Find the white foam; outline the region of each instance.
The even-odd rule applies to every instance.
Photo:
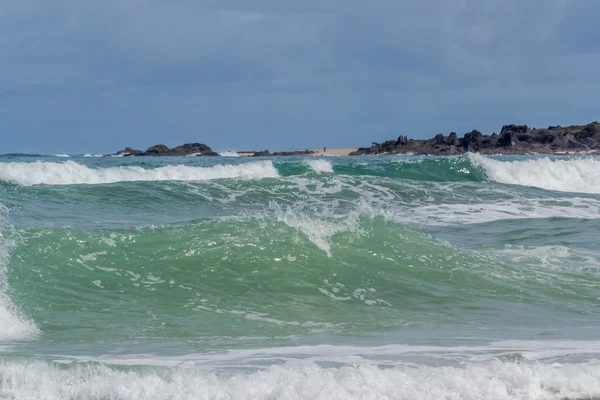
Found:
[[[324,216],[322,218],[309,216],[302,208],[286,208],[285,212],[276,201],[270,201],[269,206],[274,212],[276,218],[280,221],[293,228],[297,229],[305,234],[307,238],[328,256],[331,257],[331,237],[337,233],[351,230],[356,231],[358,223],[357,220],[358,214],[354,215],[348,215],[343,221],[337,222],[333,222],[326,220]]]
[[[101,154],[84,154],[83,157],[90,158],[99,158],[104,156]]]
[[[92,168],[69,160],[63,163],[37,161],[30,163],[13,162],[9,163],[0,163],[0,180],[8,181],[26,186],[42,184],[58,185],[79,184],[103,184],[126,181],[198,181],[231,178],[249,179],[270,178],[279,177],[278,172],[270,161],[251,162],[237,165],[218,165],[210,167],[195,167],[179,165],[170,165],[153,169],[146,169],[135,166],[126,166],[106,168]]]
[[[403,212],[389,213],[385,215],[397,222],[431,226],[444,226],[458,224],[467,224],[491,222],[500,220],[517,219],[573,218],[580,219],[600,219],[600,202],[594,199],[576,198],[554,198],[552,199],[528,199],[516,200],[493,203],[463,204],[442,204],[412,208]]]
[[[0,214],[0,341],[23,340],[34,338],[38,333],[38,329],[35,323],[24,317],[11,300],[9,296],[9,288],[7,278],[7,268],[10,257],[10,250],[14,244],[8,239],[6,230],[7,223]],[[0,204],[0,213],[5,208]]]
[[[534,361],[554,362],[574,357],[596,358],[600,353],[600,341],[572,340],[503,340],[485,344],[448,346],[393,344],[378,346],[322,345],[311,345],[242,349],[215,350],[206,352],[171,356],[159,356],[150,354],[104,355],[100,356],[54,355],[54,361],[66,364],[76,362],[94,362],[115,365],[140,366],[147,365],[169,367],[175,367],[182,364],[193,365],[203,369],[254,368],[268,365],[275,360],[292,365],[305,365],[309,363],[349,365],[370,365],[396,367],[405,365],[403,359],[416,357],[429,362],[438,363],[443,360],[449,365],[488,362],[498,359],[514,359],[516,355],[525,360]],[[330,328],[336,326],[331,323],[268,321],[270,318],[259,319],[280,325],[326,326]],[[251,313],[217,310],[245,317],[261,317]],[[199,309],[211,310],[202,305]]]
[[[461,367],[442,367],[414,366],[387,368],[372,366],[325,368],[312,364],[301,366],[273,366],[254,372],[226,372],[206,371],[193,367],[179,367],[159,372],[124,371],[103,365],[88,365],[82,368],[60,367],[39,362],[16,363],[12,362],[0,364],[0,398],[54,399],[85,399],[89,398],[132,399],[286,399],[290,400],[303,399],[409,399],[413,400],[466,399],[490,399],[499,400],[526,399],[549,400],[588,398],[600,397],[600,365],[593,363],[568,364],[512,363],[495,360],[490,362],[471,364]]]
[[[468,154],[472,162],[484,168],[487,176],[490,180],[502,183],[536,187],[551,190],[569,192],[592,193],[600,193],[600,159],[591,157],[583,158],[562,160],[546,158],[516,161],[500,161],[477,154]]]
[[[240,155],[235,152],[227,151],[223,151],[225,152],[219,152],[219,155],[225,157],[240,157],[238,156]]]
[[[69,158],[71,157],[67,154],[56,154],[55,157],[68,158]]]
[[[333,173],[333,169],[332,164],[328,161],[320,159],[316,159],[314,160],[306,160],[306,162],[315,172],[319,174],[324,173]]]

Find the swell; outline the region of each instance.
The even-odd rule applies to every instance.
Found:
[[[277,160],[274,164],[271,160],[245,162],[237,156],[235,163],[219,163],[215,165],[201,165],[193,164],[204,162],[194,160],[164,165],[162,160],[125,160],[123,165],[107,167],[101,162],[92,166],[74,161],[59,162],[49,161],[21,162],[0,162],[0,181],[21,185],[74,185],[83,184],[94,185],[138,181],[201,181],[227,179],[247,180],[252,179],[319,175],[324,176],[332,174],[343,176],[372,176],[413,181],[436,182],[482,182],[491,181],[504,184],[527,186],[549,190],[595,194],[600,193],[600,179],[595,172],[600,166],[600,159],[593,157],[542,158],[538,157],[491,157],[474,154],[463,156],[439,157],[414,156],[394,157],[375,157],[365,162],[363,158],[346,159],[335,162],[318,158]]]
[[[384,158],[368,163],[354,161],[337,163],[313,157],[303,160],[293,159],[273,162],[269,160],[248,162],[238,161],[234,164],[225,163],[209,166],[198,166],[191,164],[187,160],[153,168],[153,163],[147,160],[139,161],[126,159],[123,165],[111,167],[94,167],[75,161],[58,162],[52,161],[18,162],[0,162],[0,181],[26,186],[37,185],[77,185],[84,184],[93,185],[140,181],[200,181],[220,179],[255,179],[317,174],[315,175],[332,174],[355,176],[376,176],[380,177],[438,182],[469,181],[480,181],[484,179],[480,168],[473,165],[466,156],[460,157],[433,157],[408,159],[396,158]]]
[[[11,269],[19,302],[37,321],[49,318],[40,312],[51,306],[52,324],[76,332],[105,332],[106,341],[112,336],[125,340],[130,334],[127,329],[115,328],[126,321],[131,328],[151,337],[160,336],[172,331],[182,336],[207,335],[219,336],[223,326],[232,325],[231,335],[244,333],[257,335],[286,334],[317,329],[351,332],[388,330],[407,320],[426,321],[441,312],[460,320],[488,315],[487,306],[495,302],[517,305],[521,309],[552,306],[556,313],[591,312],[597,303],[594,285],[600,284],[593,268],[548,270],[543,263],[527,258],[520,263],[511,252],[485,254],[463,249],[440,240],[422,231],[391,223],[380,217],[357,216],[355,220],[339,219],[324,220],[281,213],[274,219],[205,220],[176,227],[102,231],[42,228],[21,230],[25,245],[17,247]],[[148,324],[147,315],[165,324]],[[117,323],[112,315],[120,315],[123,320]],[[510,316],[517,319],[531,313]]]

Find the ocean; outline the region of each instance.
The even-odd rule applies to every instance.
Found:
[[[473,154],[450,157],[398,155],[389,156],[252,158],[240,157],[137,157],[51,156],[13,154],[0,156],[0,399],[558,399],[600,399],[600,158],[592,156],[484,156]]]

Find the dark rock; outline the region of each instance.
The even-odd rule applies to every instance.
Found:
[[[186,155],[209,156],[217,156],[220,154],[213,152],[211,148],[204,144],[198,143],[188,143],[174,148],[170,150],[169,154],[174,156],[181,155]]]
[[[474,130],[469,133],[465,133],[463,140],[463,148],[467,151],[476,151],[480,147],[483,137],[482,132]]]
[[[360,148],[349,155],[390,154],[403,154],[407,153],[422,154],[459,154],[467,152],[479,152],[485,154],[521,154],[538,153],[547,154],[562,151],[586,151],[593,150],[600,151],[600,125],[597,121],[583,126],[571,126],[567,127],[551,126],[547,129],[530,128],[526,125],[518,125],[512,124],[503,126],[500,134],[484,135],[479,131],[475,130],[465,134],[463,138],[458,138],[455,132],[451,132],[447,138],[440,134],[431,139],[419,140],[409,139],[405,136],[400,136],[396,141],[392,140],[381,143],[374,142],[372,146],[367,148]]]
[[[152,146],[144,152],[127,147],[126,149],[118,152],[117,154],[140,156],[185,156],[189,155],[212,156],[219,156],[219,154],[211,150],[211,148],[204,144],[198,143],[188,143],[171,149],[165,145],[161,144]]]
[[[132,147],[128,147],[123,150],[117,152],[116,155],[131,156],[137,155],[142,153],[142,151],[140,150],[130,148]]]
[[[518,142],[519,142],[516,133],[511,131],[508,131],[501,133],[499,138],[498,141],[498,145],[501,147],[506,147],[517,146]]]
[[[155,145],[149,148],[143,153],[140,155],[148,156],[150,156],[167,155],[168,152],[169,154],[170,148],[165,145],[161,144],[157,145]]]
[[[404,146],[408,144],[408,138],[406,136],[400,135],[397,140],[396,143],[396,144],[400,146]]]
[[[456,132],[451,132],[448,138],[448,141],[447,141],[449,145],[454,146],[459,145],[459,140],[457,136]]]
[[[509,125],[506,125],[502,127],[500,134],[501,135],[506,132],[510,131],[518,134],[521,133],[526,133],[530,130],[529,129],[527,125],[518,125],[513,124]]]

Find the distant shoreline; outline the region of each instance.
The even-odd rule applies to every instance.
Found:
[[[235,152],[238,156],[251,157],[304,156],[345,156],[399,154],[432,155],[457,155],[471,152],[489,155],[500,154],[508,155],[545,154],[567,155],[572,154],[588,155],[593,154],[600,154],[600,123],[593,122],[586,125],[558,126],[550,126],[546,128],[530,128],[526,125],[506,125],[502,127],[500,134],[485,135],[475,129],[459,138],[455,131],[446,136],[439,134],[430,139],[410,139],[402,134],[395,140],[389,140],[383,143],[374,142],[370,147],[321,149],[272,152],[268,150]],[[117,156],[221,156],[207,145],[200,143],[189,143],[172,148],[159,143],[143,151],[128,147],[112,155]]]
[[[323,149],[317,150],[309,150],[312,154],[302,154],[300,155],[315,156],[349,156],[353,152],[359,150],[355,148],[333,148],[331,149],[327,149],[324,151]],[[249,152],[237,152],[236,154],[243,157],[250,157],[254,156],[257,152]],[[279,154],[272,154],[275,156],[279,156]],[[288,153],[294,153],[292,152],[285,152]]]

